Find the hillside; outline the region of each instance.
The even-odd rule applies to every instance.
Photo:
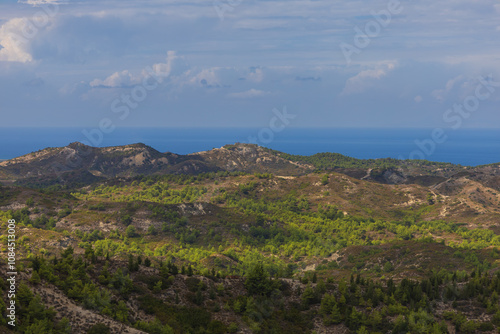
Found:
[[[186,155],[180,155],[168,152],[162,153],[144,144],[137,144],[113,147],[97,148],[87,146],[77,142],[61,148],[49,148],[9,160],[0,162],[0,182],[34,186],[45,186],[57,184],[79,185],[92,183],[100,179],[121,176],[165,174],[196,174],[217,171],[276,172],[286,175],[303,173],[311,170],[312,166],[285,160],[269,153],[264,149],[255,145],[233,145],[209,151]]]
[[[363,160],[345,156],[337,153],[320,153],[308,156],[293,155],[273,150],[268,150],[270,153],[288,160],[300,163],[306,163],[314,166],[318,170],[340,172],[355,177],[390,184],[418,184],[430,186],[439,184],[449,179],[453,179],[465,176],[475,180],[487,183],[489,187],[499,190],[500,182],[500,163],[474,167],[464,166],[447,163],[435,162],[424,160],[399,160],[390,158],[372,159]]]
[[[476,167],[414,162],[394,166],[350,160],[349,165],[336,161],[328,168],[317,165],[315,160],[299,161],[254,145],[239,144],[183,156],[170,153],[162,153],[142,144],[105,148],[92,148],[74,143],[65,148],[48,149],[0,163],[5,175],[14,175],[18,184],[0,186],[0,224],[4,230],[9,219],[17,221],[17,251],[19,326],[14,329],[1,322],[0,330],[9,333],[293,333],[496,333],[500,328],[500,225],[500,194],[498,190],[498,165]],[[62,173],[71,179],[63,188],[47,169],[68,160],[75,159],[74,166]],[[0,275],[6,276],[7,236],[2,234]],[[411,177],[435,177],[432,182],[411,182]],[[391,172],[406,178],[379,177]],[[6,301],[7,285],[0,286]]]
[[[418,184],[426,186],[437,186],[444,183],[449,183],[446,187],[454,189],[454,180],[464,177],[479,182],[500,192],[500,164],[472,167],[418,160],[374,159],[364,160],[352,158],[335,153],[322,153],[309,156],[292,155],[251,144],[242,144],[228,145],[212,150],[185,155],[181,155],[168,152],[162,153],[144,144],[135,144],[115,147],[95,148],[78,143],[72,143],[65,147],[46,149],[9,160],[0,162],[0,182],[35,187],[44,187],[56,184],[70,186],[90,184],[99,180],[122,176],[176,174],[196,174],[221,171],[255,173],[270,173],[286,176],[301,175],[315,171],[335,171],[355,178],[389,184]]]

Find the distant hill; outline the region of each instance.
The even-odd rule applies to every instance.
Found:
[[[457,182],[451,181],[466,176],[472,180],[480,182],[493,189],[500,190],[500,164],[472,167],[423,160],[371,159],[366,160],[353,158],[336,153],[320,153],[310,156],[293,155],[250,144],[239,143],[192,154],[182,155],[169,152],[162,153],[142,143],[120,146],[97,148],[74,142],[65,147],[48,148],[13,159],[0,162],[0,183],[42,187],[57,184],[64,184],[69,186],[90,184],[99,180],[117,177],[130,177],[138,175],[185,174],[195,175],[203,173],[221,171],[255,173],[270,173],[283,176],[295,176],[317,171],[335,171],[356,178],[388,184],[418,184],[428,186],[437,186],[451,192]]]
[[[297,175],[311,171],[315,168],[310,165],[287,160],[270,153],[265,149],[256,145],[246,144],[231,145],[209,151],[185,155],[181,155],[168,152],[162,153],[142,143],[122,146],[99,148],[89,146],[76,142],[65,147],[53,148],[48,148],[9,160],[0,162],[0,181],[7,183],[15,182],[19,184],[45,186],[58,183],[81,184],[88,184],[100,179],[121,176],[150,175],[159,174],[196,174],[219,171],[266,172],[277,173],[283,175]]]

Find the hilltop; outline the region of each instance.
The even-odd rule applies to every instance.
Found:
[[[231,172],[236,171],[250,173],[271,173],[284,176],[296,176],[318,171],[335,171],[355,178],[389,184],[416,184],[439,187],[448,191],[454,191],[457,178],[466,177],[500,191],[500,164],[472,167],[443,163],[418,160],[375,159],[364,160],[349,157],[336,153],[320,153],[310,156],[292,155],[251,144],[236,144],[197,153],[182,155],[169,152],[162,153],[149,146],[141,143],[129,145],[99,148],[92,147],[76,142],[65,147],[49,148],[35,152],[16,158],[0,162],[0,182],[7,184],[15,184],[33,186],[47,186],[56,184],[77,185],[90,184],[99,180],[117,177],[127,177],[142,175],[186,174],[193,175],[210,172],[226,171]]]
[[[0,162],[0,181],[7,183],[17,182],[17,184],[46,186],[59,183],[78,184],[88,184],[101,179],[123,176],[167,174],[196,174],[220,171],[268,172],[280,173],[284,175],[304,173],[313,169],[311,165],[293,162],[279,157],[256,145],[245,144],[231,145],[209,151],[185,155],[181,155],[169,152],[162,153],[149,146],[140,143],[130,145],[99,148],[92,147],[76,142],[65,147],[49,148],[35,152],[16,158]]]

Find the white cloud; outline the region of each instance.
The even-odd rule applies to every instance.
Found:
[[[384,77],[396,67],[396,63],[384,63],[379,68],[366,70],[362,71],[353,77],[349,78],[346,83],[341,95],[346,95],[362,93],[374,85],[376,81],[377,81]]]
[[[447,94],[446,82],[460,74],[477,79],[476,73],[498,73],[498,33],[500,5],[492,7],[498,0],[471,1],[455,0],[439,3],[428,0],[405,3],[403,15],[395,15],[390,23],[354,60],[356,64],[347,68],[338,46],[340,42],[353,43],[355,25],[364,30],[372,9],[377,12],[387,8],[387,1],[354,0],[349,2],[281,0],[271,1],[244,1],[220,21],[212,1],[200,0],[181,1],[175,0],[21,0],[6,0],[0,7],[0,83],[4,89],[0,91],[0,110],[4,116],[9,113],[21,123],[29,121],[16,110],[41,110],[47,113],[47,122],[58,123],[67,113],[68,105],[83,106],[81,97],[87,94],[87,123],[100,119],[99,112],[109,112],[108,100],[118,94],[115,89],[102,89],[98,87],[124,87],[140,83],[152,70],[166,81],[144,106],[153,113],[163,108],[167,99],[190,122],[199,109],[220,115],[238,108],[249,108],[251,117],[260,110],[269,110],[268,100],[276,90],[287,103],[302,106],[305,95],[309,106],[305,123],[316,125],[332,124],[347,125],[350,117],[354,125],[361,121],[359,115],[377,115],[376,120],[391,119],[409,103],[422,112],[407,115],[415,125],[432,125],[432,121],[441,122],[442,108],[430,94],[434,89],[442,91],[446,99],[460,101],[461,94],[475,88],[475,82],[464,88],[463,81],[457,82]],[[44,6],[36,7],[46,3],[60,4],[60,10],[40,32],[25,44],[15,45],[7,33],[22,31],[26,26],[21,17],[31,20],[32,14],[43,11]],[[58,96],[45,105],[27,97],[27,91],[45,96]],[[37,77],[43,78],[46,84],[37,89],[29,89],[24,83]],[[330,117],[328,113],[335,109],[352,111],[342,119]],[[484,112],[477,119],[490,117],[487,123],[492,124],[500,118],[497,114]],[[219,117],[197,117],[203,125],[216,124]],[[388,59],[401,59],[396,71],[382,62]],[[183,50],[184,59],[170,52],[165,60],[166,47],[172,50]],[[139,121],[154,125],[162,116]],[[247,122],[246,116],[234,116],[234,122]],[[344,98],[331,98],[342,91]],[[398,122],[405,123],[408,118],[402,117]],[[189,61],[190,66],[183,66],[183,60]],[[416,96],[424,97],[419,105]]]
[[[418,95],[419,96],[415,96],[414,101],[417,103],[423,102],[421,101],[423,100],[422,96]]]
[[[91,87],[106,87],[110,88],[123,87],[128,87],[140,83],[141,79],[140,77],[135,77],[127,70],[122,71],[114,73],[105,79],[104,80],[96,79],[89,83]]]
[[[124,71],[114,73],[105,79],[103,80],[99,79],[95,79],[88,84],[92,87],[102,87],[111,88],[128,87],[142,83],[143,80],[152,74],[146,70],[143,70],[139,75],[135,75],[131,74],[128,70],[122,70]],[[158,63],[153,65],[152,68],[153,72],[157,78],[163,79],[168,77],[171,75],[174,65],[174,61],[179,58],[174,51],[168,51],[166,61],[165,63]]]
[[[81,96],[87,93],[88,91],[89,84],[85,81],[81,81],[77,83],[67,83],[58,90],[59,95],[69,95],[74,94],[78,96]]]
[[[243,92],[232,93],[227,96],[233,98],[245,99],[250,98],[261,97],[266,96],[272,94],[269,92],[253,89],[248,90]]]
[[[264,78],[264,74],[261,68],[253,68],[246,78],[248,80],[252,82],[259,83],[260,81],[261,83]]]
[[[58,0],[24,0],[26,1],[19,0],[18,3],[22,3],[31,5],[36,6],[41,6],[49,4],[58,4],[62,2]]]
[[[187,76],[192,76],[188,80],[188,84],[192,85],[197,86],[215,87],[220,86],[220,82],[219,78],[217,74],[218,68],[209,68],[207,69],[202,69],[199,73],[195,74],[196,70],[191,70],[187,72]]]
[[[181,57],[178,57],[175,51],[169,50],[171,51],[167,51],[167,55],[166,62],[164,63],[158,63],[153,65],[153,69],[156,75],[162,77],[166,77],[170,76],[174,68],[174,63]],[[149,75],[147,72],[143,72],[143,76],[148,75]]]
[[[440,89],[434,90],[431,94],[435,99],[441,102],[443,102],[446,98],[457,82],[458,82],[463,79],[463,75],[458,76],[447,81],[447,82],[444,89]]]
[[[29,21],[23,18],[13,18],[0,27],[0,46],[2,47],[0,50],[0,61],[19,62],[24,63],[32,61],[33,58],[30,52],[30,41],[24,37],[22,32],[29,28]]]

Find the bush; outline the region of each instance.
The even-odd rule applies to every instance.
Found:
[[[130,238],[135,237],[137,235],[135,227],[131,225],[129,225],[126,230],[125,233],[126,236]]]

